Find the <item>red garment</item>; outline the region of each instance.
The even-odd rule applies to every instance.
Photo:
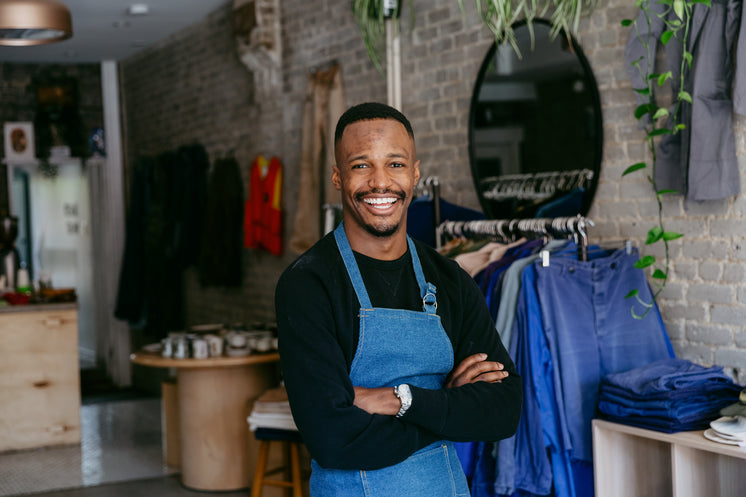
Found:
[[[273,157],[269,162],[261,155],[254,160],[250,174],[249,195],[248,199],[245,203],[244,228],[244,247],[249,248],[262,248],[276,255],[281,255],[283,246],[282,236],[281,186],[282,180],[282,167],[278,157]]]

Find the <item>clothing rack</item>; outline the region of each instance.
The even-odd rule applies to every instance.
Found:
[[[577,245],[578,249],[578,259],[584,261],[588,260],[588,244],[587,227],[595,225],[592,221],[585,217],[579,215],[574,217],[487,220],[471,221],[446,221],[438,225],[436,233],[436,240],[438,249],[442,246],[444,237],[455,238],[463,237],[495,240],[507,243],[515,241],[520,238],[535,238],[540,237],[555,238],[559,237],[566,238],[572,237]]]
[[[491,200],[541,200],[549,198],[558,193],[568,192],[578,188],[587,188],[594,177],[594,171],[587,169],[579,170],[557,171],[523,174],[519,174],[489,177],[481,180],[482,189],[484,197]]]

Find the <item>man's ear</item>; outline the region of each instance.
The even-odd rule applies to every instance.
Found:
[[[338,166],[336,164],[333,166],[332,175],[332,182],[335,187],[338,191],[342,191],[342,184],[341,180],[340,173]]]
[[[414,184],[417,185],[420,177],[420,171],[419,167],[420,163],[420,160],[417,160],[414,165]]]

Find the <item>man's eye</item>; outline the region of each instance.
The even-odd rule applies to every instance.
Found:
[[[367,166],[367,164],[362,163],[360,164],[353,164],[351,167],[351,169],[357,169],[366,168]]]
[[[405,164],[397,162],[391,164],[391,167],[398,168],[406,167]]]

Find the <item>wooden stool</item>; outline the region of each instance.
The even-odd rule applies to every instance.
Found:
[[[259,442],[259,450],[253,483],[251,497],[261,497],[263,486],[267,485],[281,487],[293,488],[293,497],[302,497],[302,485],[299,456],[299,447],[302,442],[299,432],[295,431],[266,428],[257,428],[254,433],[256,438]],[[270,446],[271,442],[281,442],[289,452],[289,458],[291,481],[266,479],[265,476],[286,470],[285,466],[269,470],[266,469]]]

